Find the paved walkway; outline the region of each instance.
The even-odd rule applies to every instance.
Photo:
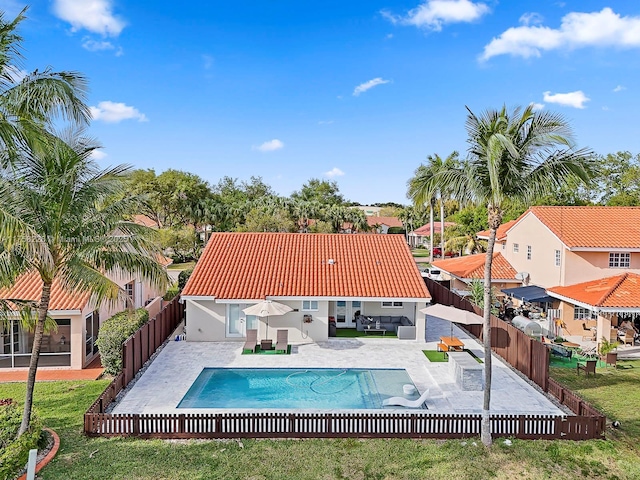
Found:
[[[76,370],[43,368],[39,368],[36,375],[36,381],[53,381],[76,380],[96,380],[103,374],[104,370],[101,365],[99,357],[86,368],[81,370]],[[13,382],[26,382],[28,373],[26,369],[8,371],[0,370],[0,383]]]
[[[326,342],[293,345],[292,355],[242,355],[242,343],[230,342],[169,342],[145,372],[114,409],[113,413],[203,413],[202,409],[179,409],[175,408],[204,367],[246,367],[319,368],[405,368],[420,393],[429,388],[429,396],[426,403],[429,411],[441,413],[478,413],[482,411],[483,391],[462,391],[450,376],[447,363],[430,363],[421,350],[436,350],[436,344],[441,335],[449,335],[451,324],[446,321],[429,318],[427,328],[427,341],[402,341],[395,338],[378,338],[331,339]],[[549,399],[516,374],[494,355],[491,412],[498,414],[538,414],[565,415]],[[481,346],[458,328],[454,326],[453,331],[477,357],[483,357]]]

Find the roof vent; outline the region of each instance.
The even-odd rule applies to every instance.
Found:
[[[330,265],[331,265],[335,264],[335,260],[333,259],[328,259],[327,263]]]

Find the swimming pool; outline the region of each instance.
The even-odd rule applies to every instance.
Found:
[[[270,368],[204,368],[180,402],[177,408],[284,408],[307,409],[375,409],[382,408],[382,400],[394,396],[403,396],[403,385],[414,384],[405,369],[320,369],[316,368],[294,369]]]

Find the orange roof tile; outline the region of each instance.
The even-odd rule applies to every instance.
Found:
[[[477,254],[458,257],[449,259],[437,260],[432,262],[433,266],[445,271],[459,278],[472,279],[476,278],[480,279],[484,278],[484,269],[486,253]],[[500,252],[494,252],[492,266],[492,279],[514,279],[517,272],[503,256]]]
[[[5,299],[16,299],[39,302],[42,290],[42,281],[39,275],[34,272],[22,274],[11,288],[0,288],[0,298]],[[49,311],[58,310],[82,310],[89,300],[90,294],[84,293],[70,292],[62,288],[59,281],[55,280],[52,286],[51,295],[49,306]]]
[[[402,222],[398,218],[394,217],[369,216],[368,216],[366,218],[369,226],[372,227],[376,225],[385,225],[389,227],[398,227],[402,228],[403,226]]]
[[[431,298],[402,235],[309,234],[289,233],[213,233],[187,284],[182,292],[183,296],[212,296],[223,299],[263,299],[267,297],[322,297]]]
[[[147,216],[143,214],[137,214],[133,216],[133,222],[150,228],[158,228],[156,221]]]
[[[546,289],[550,295],[556,294],[569,299],[596,307],[613,308],[640,308],[640,275],[632,273],[625,273],[620,275],[567,286],[558,286]]]
[[[515,219],[500,225],[497,230],[496,235],[496,241],[499,242],[506,240],[507,236],[506,232],[519,220]],[[476,236],[481,239],[488,239],[489,235],[489,229],[477,232]]]
[[[430,236],[431,228],[429,223],[413,231],[414,235],[425,236]],[[449,222],[445,221],[445,229],[449,227],[455,226],[457,224],[454,222]],[[436,220],[435,228],[437,234],[440,230],[440,222]]]
[[[575,206],[534,206],[528,210],[533,214],[555,234],[568,248],[640,248],[640,207]]]

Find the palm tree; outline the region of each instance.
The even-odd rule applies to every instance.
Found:
[[[425,183],[423,195],[427,198],[439,190],[449,191],[462,204],[486,205],[488,210],[489,237],[486,254],[484,277],[484,305],[490,305],[491,271],[496,232],[502,221],[505,206],[511,201],[531,205],[538,198],[556,191],[568,182],[589,183],[594,171],[594,161],[590,151],[584,149],[576,150],[573,144],[571,127],[562,116],[549,112],[535,112],[531,105],[523,109],[517,108],[510,112],[504,107],[499,110],[488,110],[478,117],[468,109],[466,124],[469,145],[468,158],[459,167],[438,172]],[[485,384],[481,436],[482,443],[489,447],[492,441],[490,420],[491,378],[491,342],[490,309],[485,307],[483,332],[485,365]]]
[[[53,72],[49,67],[43,71],[37,71],[24,75],[20,68],[23,58],[21,54],[22,37],[16,33],[18,26],[25,18],[26,7],[12,22],[5,21],[4,14],[0,12],[0,167],[4,166],[16,156],[28,137],[33,141],[35,137],[46,137],[45,129],[51,126],[54,119],[61,117],[79,124],[87,124],[91,117],[89,109],[84,100],[87,92],[87,82],[85,77],[75,72]]]
[[[450,192],[441,185],[436,185],[435,190],[430,191],[428,187],[431,183],[431,179],[440,172],[455,168],[458,164],[458,152],[454,151],[444,160],[437,154],[427,156],[428,164],[420,166],[408,183],[409,188],[408,197],[413,200],[415,205],[430,205],[430,261],[433,261],[433,241],[435,228],[433,214],[436,203],[440,204],[440,213],[441,257],[444,258],[445,254],[445,218],[444,211],[445,201],[450,198]]]
[[[127,273],[161,287],[167,286],[167,274],[157,261],[158,250],[151,229],[123,219],[135,208],[135,201],[123,194],[128,167],[123,165],[101,170],[90,156],[97,146],[93,140],[82,137],[79,132],[69,131],[64,140],[50,136],[45,149],[40,141],[30,143],[15,160],[13,166],[0,171],[0,249],[0,286],[12,285],[20,275],[36,272],[42,282],[40,299],[37,303],[33,345],[29,368],[23,418],[19,434],[25,433],[30,422],[33,394],[45,322],[54,281],[59,282],[68,292],[91,294],[96,304],[126,298],[125,294],[111,278]]]

